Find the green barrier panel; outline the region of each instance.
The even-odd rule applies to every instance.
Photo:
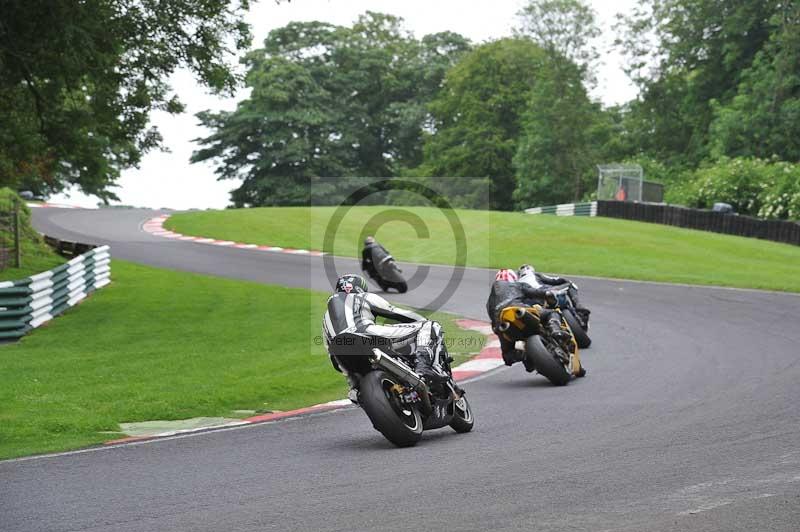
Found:
[[[28,305],[32,301],[32,297],[28,296],[29,297],[11,298],[0,298],[0,308],[7,307],[23,307]]]
[[[97,289],[96,285],[98,273],[106,278],[110,273],[110,255],[108,245],[91,250],[51,270],[20,280],[0,282],[0,340],[16,339],[63,312]]]
[[[13,319],[17,318],[21,316],[26,316],[30,314],[34,310],[29,306],[28,306],[11,309],[0,310],[0,319]]]
[[[13,331],[0,331],[0,339],[6,339],[4,340],[13,339],[17,339],[25,335],[31,329],[27,327],[25,328]]]
[[[6,331],[9,330],[17,330],[25,327],[30,320],[30,316],[25,320],[0,320],[0,330]]]

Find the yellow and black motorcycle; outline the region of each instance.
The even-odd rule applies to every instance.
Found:
[[[543,309],[540,305],[529,306],[517,306],[505,307],[500,314],[500,322],[495,331],[498,335],[512,342],[525,341],[525,356],[523,363],[528,371],[536,371],[558,386],[566,385],[574,377],[582,377],[586,372],[582,367],[575,337],[559,309],[552,310],[559,313],[562,329],[570,332],[570,339],[566,342],[562,343],[553,338],[547,327],[542,322],[541,314]]]

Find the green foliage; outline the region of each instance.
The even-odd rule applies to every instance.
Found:
[[[592,9],[581,0],[530,0],[520,13],[523,27],[517,32],[530,38],[543,49],[547,58],[546,68],[542,69],[532,88],[522,120],[522,134],[513,160],[518,184],[513,197],[518,208],[580,200],[587,192],[594,179],[594,166],[603,154],[612,129],[611,117],[606,117],[600,105],[591,102],[585,88],[593,79],[591,65],[598,55],[590,42],[600,34]]]
[[[581,199],[596,179],[596,166],[603,143],[602,137],[608,135],[608,125],[605,121],[600,106],[590,102],[576,69],[570,80],[560,80],[558,75],[539,78],[531,92],[527,110],[523,116],[523,130],[517,151],[513,159],[517,178],[517,186],[513,196],[517,207],[522,209],[538,205],[548,205]]]
[[[52,268],[64,262],[64,259],[57,255],[43,240],[41,236],[31,225],[31,213],[29,208],[19,195],[10,188],[0,188],[0,215],[4,219],[0,226],[0,245],[8,249],[9,253],[13,253],[14,241],[13,227],[11,223],[11,214],[17,207],[19,211],[21,258],[21,268],[14,268],[9,256],[9,267],[0,271],[0,280],[11,280],[20,279]]]
[[[400,18],[367,11],[351,28],[316,22],[295,22],[271,32],[260,49],[249,53],[245,61],[248,68],[246,83],[253,91],[232,113],[200,113],[199,119],[214,132],[198,142],[204,147],[193,155],[192,161],[216,160],[219,179],[243,177],[245,182],[231,195],[235,205],[296,205],[309,203],[309,185],[318,185],[318,177],[393,176],[420,163],[422,130],[429,121],[426,105],[437,92],[445,72],[469,45],[465,38],[453,33],[433,34],[417,40],[404,29]]]
[[[717,163],[703,167],[697,170],[692,180],[673,190],[668,200],[700,208],[709,208],[716,202],[723,202],[731,204],[737,212],[770,219],[800,219],[800,164],[793,164],[785,162],[775,162],[752,158],[741,158],[731,159],[723,158]]]
[[[771,18],[786,3],[779,0],[752,1],[726,0],[711,2],[692,0],[641,0],[639,7],[617,27],[622,31],[618,42],[629,59],[628,72],[641,88],[641,97],[630,106],[628,128],[633,132],[632,137],[639,140],[637,150],[670,163],[697,165],[710,154],[709,127],[715,115],[711,101],[726,106],[736,93],[745,71],[770,37]]]
[[[581,0],[528,0],[518,14],[521,20],[521,27],[517,30],[518,34],[532,39],[546,52],[551,61],[569,68],[576,66],[581,70],[581,77],[591,75],[590,67],[597,58],[597,52],[591,42],[602,33],[597,25],[595,13],[588,3]]]
[[[28,189],[41,194],[55,193],[71,183],[105,200],[117,198],[111,189],[121,169],[139,164],[142,154],[159,146],[162,138],[156,129],[148,126],[151,110],[179,113],[183,107],[166,82],[170,74],[180,67],[189,68],[201,82],[217,92],[233,89],[238,80],[225,61],[231,50],[242,50],[249,45],[249,29],[240,19],[249,1],[209,0],[198,2],[187,0],[141,0],[132,3],[119,0],[85,0],[81,2],[42,0],[7,0],[1,4],[0,30],[0,185]]]
[[[478,46],[448,72],[442,90],[430,105],[435,133],[426,137],[424,149],[424,162],[415,172],[419,175],[489,178],[491,185],[490,208],[507,210],[512,208],[512,193],[515,187],[513,159],[521,132],[521,117],[528,102],[530,91],[545,62],[545,55],[537,45],[526,39],[506,38]]]
[[[770,37],[764,48],[757,53],[751,66],[744,71],[735,97],[725,105],[715,102],[714,107],[715,119],[711,127],[712,151],[715,156],[738,156],[775,157],[783,160],[800,161],[800,2],[785,2],[780,10],[770,18]]]

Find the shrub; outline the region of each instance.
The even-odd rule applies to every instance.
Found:
[[[678,186],[670,192],[670,201],[701,208],[711,208],[715,202],[729,202],[738,213],[773,219],[800,219],[800,164],[751,158],[724,158],[711,165],[702,167],[695,172],[692,179]]]

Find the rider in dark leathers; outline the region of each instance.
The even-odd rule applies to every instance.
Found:
[[[364,243],[364,247],[362,251],[362,261],[361,266],[362,270],[367,272],[373,279],[380,279],[380,275],[377,269],[377,265],[382,264],[380,263],[390,256],[389,252],[371,236],[366,236]]]
[[[388,341],[392,349],[398,352],[415,356],[415,371],[430,382],[444,382],[449,376],[441,369],[440,356],[445,356],[442,349],[442,337],[441,328],[438,322],[428,320],[415,312],[395,307],[377,294],[369,293],[366,280],[359,275],[349,274],[338,278],[335,293],[328,299],[326,312],[323,319],[323,334],[332,364],[336,370],[346,374],[352,391],[359,385],[341,367],[328,347],[335,336],[347,330],[373,336],[377,340]],[[375,319],[377,315],[403,323],[393,325],[377,325]]]
[[[540,317],[543,324],[547,326],[554,338],[560,342],[569,340],[570,333],[562,329],[560,315],[556,312],[545,308],[546,299],[552,300],[553,296],[549,291],[543,288],[534,288],[525,283],[518,282],[516,274],[513,270],[504,269],[497,272],[486,306],[487,311],[495,331],[500,324],[500,314],[503,309],[510,306],[521,306],[525,307],[537,304],[541,306]],[[502,334],[497,334],[500,341],[503,359],[506,365],[510,366],[514,363],[523,360],[524,352],[515,348],[515,343],[504,338]]]

